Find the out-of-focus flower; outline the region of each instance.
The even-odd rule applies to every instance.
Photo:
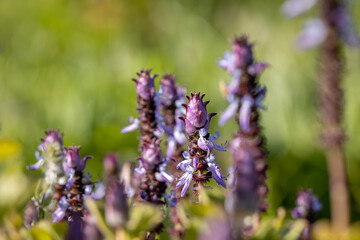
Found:
[[[312,18],[314,19],[308,19],[305,23],[303,30],[296,39],[296,44],[300,50],[305,50],[314,47],[319,46],[325,39],[328,33],[326,25],[321,19],[317,18]]]
[[[312,8],[317,2],[317,0],[287,0],[282,6],[282,11],[287,17],[292,18],[296,17],[306,12]]]
[[[292,211],[291,213],[293,218],[297,219],[298,218],[307,218],[311,215],[312,215],[316,212],[320,211],[322,209],[322,205],[319,200],[317,196],[313,194],[311,189],[305,189],[307,190],[302,190],[298,193],[296,201],[296,206]]]

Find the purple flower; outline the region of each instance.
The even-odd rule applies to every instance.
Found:
[[[287,17],[292,18],[296,17],[304,13],[309,10],[316,4],[317,0],[287,0],[282,6],[282,10],[283,12]]]
[[[77,171],[82,171],[85,169],[87,160],[91,159],[93,157],[91,156],[85,156],[82,160],[79,153],[79,150],[82,148],[79,146],[70,146],[72,147],[65,148],[65,158],[63,164],[64,170],[68,172],[68,168],[73,168]]]
[[[311,214],[321,210],[322,209],[322,205],[319,200],[317,196],[313,194],[311,189],[305,189],[307,190],[302,190],[298,193],[296,203],[296,207],[293,209],[291,213],[293,218],[297,219],[298,218],[308,218]]]
[[[239,114],[239,123],[241,127],[242,130],[246,132],[249,132],[250,128],[250,123],[251,111],[254,104],[254,102],[253,98],[249,95],[245,95],[242,99],[242,101]]]
[[[233,117],[238,110],[240,104],[238,100],[233,100],[228,107],[221,115],[219,121],[219,125],[222,126],[231,118]]]
[[[74,168],[80,164],[81,158],[79,154],[80,147],[78,146],[71,146],[73,147],[65,148],[66,152],[65,158],[65,162],[68,168]]]
[[[58,203],[56,208],[52,216],[53,222],[54,223],[61,221],[65,216],[67,209],[69,205],[69,203],[67,201],[65,196],[62,196]]]
[[[215,160],[215,154],[211,153],[209,157],[206,160],[209,167],[210,172],[212,173],[212,177],[218,185],[220,185],[226,188],[226,184],[224,181],[224,177],[223,179],[222,173],[219,167],[219,163],[216,163]]]
[[[251,48],[252,48],[252,44],[249,44],[246,36],[241,36],[243,37],[237,38],[233,41],[233,52],[226,52],[222,60],[218,61],[218,65],[226,70],[232,75],[238,75],[242,73],[238,71],[240,70],[239,69],[252,63],[253,59],[253,56]]]
[[[216,141],[220,136],[219,132],[217,131],[215,132],[215,136],[214,136],[210,134],[208,135],[207,129],[203,128],[199,130],[199,138],[197,143],[199,147],[203,150],[208,152],[208,153],[212,152],[213,147],[215,150],[222,151],[226,151],[226,148],[215,143],[215,139]],[[208,136],[208,139],[205,137]]]
[[[188,152],[186,151],[184,151],[183,154],[182,154],[185,160],[181,161],[177,166],[176,168],[178,169],[179,168],[183,170],[184,171],[186,171],[182,169],[186,169],[186,167],[192,163],[192,160]]]
[[[165,199],[167,203],[170,207],[176,207],[177,202],[177,198],[175,196],[175,191],[173,190],[170,191],[171,195],[165,194]]]
[[[154,80],[157,75],[150,75],[151,70],[149,69],[147,70],[142,70],[138,73],[137,74],[139,78],[138,79],[134,79],[132,80],[136,82],[136,89],[137,95],[146,100],[149,100],[155,97],[155,89]]]
[[[171,183],[173,181],[173,177],[164,171],[166,171],[166,166],[168,166],[164,163],[160,165],[159,170],[159,171],[155,173],[155,177],[157,181],[162,182],[167,182]]]
[[[134,119],[133,117],[129,117],[129,123],[131,124],[125,127],[121,130],[121,133],[128,133],[134,131],[139,128],[139,125],[140,121],[136,118]]]
[[[195,169],[191,166],[189,165],[185,165],[180,168],[185,172],[181,177],[180,176],[178,183],[176,184],[176,188],[178,188],[183,185],[183,187],[181,192],[181,196],[182,198],[185,194],[187,190],[190,185],[192,178],[194,170]]]
[[[210,102],[209,101],[203,102],[203,97],[206,95],[204,94],[200,96],[200,93],[191,93],[191,97],[187,96],[189,103],[187,104],[183,104],[183,105],[186,109],[186,113],[185,117],[180,117],[180,119],[184,121],[185,125],[185,131],[189,134],[190,134],[194,133],[197,129],[204,128],[209,129],[209,126],[211,118],[217,114],[213,113],[208,114],[206,109],[206,105]]]
[[[139,160],[139,167],[135,168],[134,171],[140,175],[142,175],[146,173],[146,171],[144,167],[143,166],[142,161]]]
[[[151,143],[145,145],[142,151],[142,156],[138,158],[142,163],[143,167],[147,170],[145,171],[153,171],[156,166],[164,161],[163,155],[162,155],[160,147],[160,140],[153,139]]]
[[[305,23],[305,25],[303,30],[297,38],[296,41],[297,45],[300,50],[305,50],[320,45],[325,39],[327,35],[327,29],[326,25],[321,19],[317,18],[312,18],[314,19],[308,19]]]

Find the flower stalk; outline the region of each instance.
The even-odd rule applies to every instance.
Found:
[[[244,222],[244,218],[255,213],[261,213],[266,211],[268,205],[265,201],[268,190],[266,183],[266,175],[267,165],[265,161],[267,154],[265,147],[265,141],[260,124],[260,118],[259,109],[264,109],[261,103],[265,96],[266,91],[265,87],[261,87],[258,81],[258,77],[269,64],[254,61],[252,49],[253,45],[249,43],[246,35],[233,40],[233,51],[225,53],[224,58],[218,62],[219,66],[227,70],[232,77],[232,81],[228,85],[226,89],[226,96],[230,106],[224,111],[220,118],[219,124],[224,125],[228,120],[234,116],[239,128],[230,146],[230,150],[233,157],[233,165],[230,176],[232,188],[230,195],[226,202],[226,207],[232,220],[234,235],[238,237],[242,235],[242,231],[245,227]]]
[[[347,183],[346,168],[344,152],[345,133],[341,125],[343,114],[343,92],[341,88],[343,67],[341,60],[341,46],[340,33],[337,24],[337,20],[333,17],[335,13],[341,6],[342,2],[338,0],[321,0],[322,16],[327,28],[327,35],[321,47],[320,72],[319,78],[320,106],[321,118],[323,126],[323,134],[322,138],[327,158],[329,175],[330,195],[332,219],[332,226],[335,231],[344,232],[348,227],[350,218],[349,199],[349,193]]]

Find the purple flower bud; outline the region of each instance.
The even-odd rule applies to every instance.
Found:
[[[320,45],[325,39],[327,35],[327,28],[325,24],[322,20],[318,18],[313,18],[315,19],[310,19],[305,22],[305,25],[303,30],[297,38],[296,41],[297,45],[300,50],[305,50]]]
[[[287,17],[292,18],[296,17],[304,13],[309,10],[316,4],[317,0],[287,0],[282,6],[282,10],[283,12]]]
[[[133,79],[136,83],[136,89],[137,95],[146,100],[150,100],[150,99],[154,98],[155,94],[155,87],[154,80],[157,75],[154,75],[150,76],[150,74],[151,70],[149,69],[147,70],[142,70],[138,73],[137,74],[139,78],[137,79]]]
[[[104,172],[106,176],[117,176],[119,170],[118,161],[118,157],[116,153],[108,153],[104,158],[103,164],[104,168]]]
[[[59,141],[60,145],[63,145],[62,139],[63,135],[62,132],[60,135],[59,130],[58,128],[57,130],[53,130],[45,131],[46,136],[45,139],[42,139],[43,144],[51,144]]]
[[[124,191],[124,185],[118,182],[113,182],[115,183],[110,184],[107,188],[105,199],[106,204],[105,205],[105,217],[106,221],[111,227],[116,228],[123,227],[126,223],[128,219],[129,215],[128,214],[128,208],[126,195]]]
[[[253,55],[252,48],[253,44],[250,44],[246,36],[241,36],[243,37],[237,38],[235,39],[233,43],[233,52],[235,60],[235,64],[237,68],[241,68],[248,65],[252,64],[253,60]]]
[[[138,158],[142,163],[146,171],[152,171],[156,166],[157,165],[163,162],[164,159],[161,152],[160,145],[160,140],[157,140],[153,139],[151,143],[147,144],[145,143],[144,147],[142,151],[142,156]]]
[[[74,168],[80,164],[81,158],[79,152],[79,151],[81,147],[79,146],[72,146],[68,148],[65,148],[66,153],[65,158],[65,160],[67,167]]]
[[[186,113],[185,130],[189,133],[193,132],[191,131],[187,131],[193,129],[193,127],[198,128],[199,128],[203,127],[206,123],[208,119],[208,115],[207,113],[206,106],[209,102],[210,101],[203,102],[203,97],[206,95],[204,94],[200,96],[200,93],[191,93],[191,97],[187,96],[189,103],[184,105],[186,109]],[[188,126],[190,123],[191,127]]]
[[[161,104],[165,106],[168,106],[177,100],[178,96],[177,87],[174,76],[170,75],[164,75],[162,79],[160,84],[161,88],[162,99],[161,100]]]

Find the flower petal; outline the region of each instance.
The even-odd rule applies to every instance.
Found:
[[[138,129],[140,121],[138,119],[134,119],[134,121],[129,125],[125,127],[121,130],[121,133],[128,133],[133,131],[137,129]]]

